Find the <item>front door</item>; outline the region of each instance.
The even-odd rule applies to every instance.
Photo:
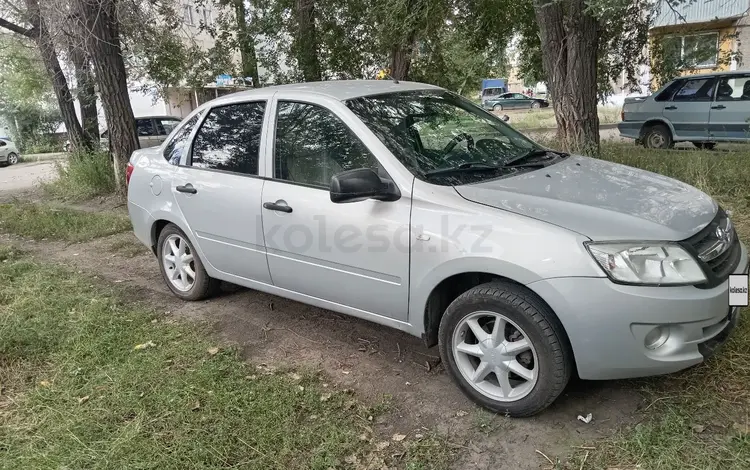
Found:
[[[371,200],[340,204],[331,203],[329,192],[331,177],[343,171],[358,168],[373,168],[384,180],[389,178],[374,156],[341,119],[326,107],[301,102],[279,101],[277,106],[273,179],[266,181],[263,191],[263,226],[270,270],[274,285],[288,290],[406,322],[408,298],[410,197],[391,202]]]
[[[716,79],[712,77],[705,77],[685,80],[684,84],[674,95],[670,101],[665,103],[663,110],[663,116],[673,124],[675,138],[681,140],[697,141],[704,142],[710,139],[708,128],[711,109],[715,88]]]
[[[187,158],[177,172],[172,191],[196,241],[205,256],[205,261],[220,271],[243,279],[271,284],[263,239],[261,212],[261,196],[264,180],[258,176],[258,167],[265,102],[246,102],[212,108],[196,133]]]
[[[720,78],[717,92],[716,101],[712,104],[710,118],[710,134],[717,140],[750,140],[750,128],[748,121],[750,114],[750,74],[744,73]]]

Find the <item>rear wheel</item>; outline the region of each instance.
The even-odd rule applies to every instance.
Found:
[[[648,128],[644,133],[642,140],[646,148],[667,149],[672,148],[674,144],[670,130],[665,125],[655,125]]]
[[[492,282],[470,289],[450,304],[441,321],[439,332],[439,347],[442,360],[454,380],[468,397],[491,411],[517,417],[530,416],[548,407],[562,392],[572,375],[573,361],[564,332],[553,312],[540,300],[521,286],[504,282]]]
[[[503,109],[502,105],[500,104],[495,104],[493,107],[493,111],[502,111]]]
[[[205,299],[218,291],[220,282],[208,276],[199,257],[185,234],[175,224],[168,224],[160,233],[157,245],[157,256],[163,277],[167,285],[176,296],[184,300],[192,301]]]
[[[7,164],[9,165],[13,165],[18,163],[18,155],[15,153],[9,153],[7,160]]]
[[[713,150],[717,144],[713,142],[692,142],[692,144],[698,149]]]

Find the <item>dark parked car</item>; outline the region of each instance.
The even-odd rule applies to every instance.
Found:
[[[543,99],[533,98],[520,93],[505,93],[491,99],[488,99],[482,104],[485,109],[497,111],[512,109],[535,109],[547,107],[549,106],[549,102]]]

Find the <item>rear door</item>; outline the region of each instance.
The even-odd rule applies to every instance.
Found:
[[[672,123],[675,140],[699,141],[704,142],[709,140],[709,118],[715,93],[717,79],[713,77],[700,77],[691,79],[687,79],[672,97],[670,101],[665,103],[663,110],[663,116]]]
[[[259,156],[261,152],[261,136],[264,123],[265,101],[254,101],[218,106],[210,109],[197,131],[187,155],[177,172],[172,189],[175,198],[197,243],[205,256],[205,261],[221,272],[243,279],[267,284],[271,283],[265,251],[261,221],[261,195],[264,181],[259,175]]]
[[[710,121],[710,133],[715,140],[750,140],[750,129],[747,121],[750,116],[750,73],[742,73],[719,78],[716,99],[711,108]]]

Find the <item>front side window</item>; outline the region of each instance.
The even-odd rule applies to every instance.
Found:
[[[347,101],[347,105],[375,134],[400,162],[419,178],[438,184],[466,184],[500,176],[521,170],[502,166],[512,160],[524,157],[541,148],[494,116],[455,94],[444,91],[423,90],[362,97]],[[435,170],[458,169],[483,166],[483,172],[460,172],[435,178]]]
[[[378,170],[379,166],[377,160],[347,126],[334,114],[329,110],[317,105],[294,102],[280,102],[278,108],[274,154],[275,168],[274,172],[275,178],[306,185],[329,189],[332,176],[350,169],[367,168]]]
[[[154,128],[153,123],[151,119],[138,119],[136,122],[138,136],[144,137],[145,136],[152,136],[156,135]]]
[[[168,162],[173,165],[179,165],[184,149],[187,146],[189,137],[199,118],[200,113],[190,118],[176,133],[166,146],[163,155]]]
[[[676,93],[673,97],[673,101],[711,101],[713,98],[714,86],[717,81],[713,78],[700,78],[694,79],[686,80],[684,84]]]
[[[737,75],[721,78],[717,90],[716,101],[750,101],[750,74],[746,74],[744,75]]]
[[[195,136],[192,148],[191,166],[198,168],[227,171],[252,175],[258,175],[258,165],[260,144],[265,106],[265,102],[251,102],[218,107],[211,109]]]

